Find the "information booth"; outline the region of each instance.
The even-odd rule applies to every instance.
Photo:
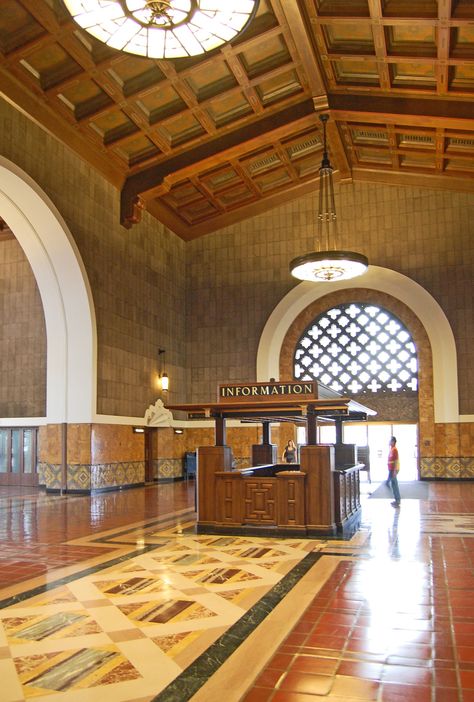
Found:
[[[219,387],[218,401],[214,403],[167,406],[172,410],[187,411],[189,416],[203,415],[215,421],[215,445],[199,447],[197,453],[197,533],[227,534],[331,536],[352,533],[360,522],[360,472],[365,466],[356,461],[355,445],[342,443],[342,425],[344,421],[364,420],[375,412],[314,382],[290,382],[279,382],[223,385]],[[262,444],[252,445],[252,467],[233,469],[232,447],[226,445],[226,422],[229,418],[262,423]],[[271,443],[271,424],[279,422],[306,423],[307,444],[300,447],[299,464],[284,464],[277,461],[277,447]],[[336,445],[317,444],[317,422],[333,420],[336,425]]]

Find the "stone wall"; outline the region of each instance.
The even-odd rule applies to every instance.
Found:
[[[0,341],[0,417],[29,417],[44,416],[46,409],[46,346],[45,323],[42,304],[37,285],[30,265],[17,241],[13,239],[0,241],[0,322],[1,326]]]
[[[189,401],[197,401],[214,398],[216,385],[225,380],[242,381],[255,380],[255,363],[260,335],[269,315],[287,292],[298,283],[290,275],[288,265],[292,258],[315,249],[315,240],[317,203],[315,194],[187,243],[187,328]],[[338,248],[359,251],[367,256],[372,264],[395,270],[411,278],[425,288],[441,306],[453,330],[458,353],[460,414],[474,414],[474,218],[474,195],[425,189],[360,183],[336,186],[336,204],[340,234]]]
[[[72,152],[0,98],[0,153],[28,173],[49,196],[67,223],[81,253],[91,285],[97,323],[98,343],[98,380],[97,413],[126,416],[143,416],[148,405],[155,402],[157,395],[156,381],[160,366],[157,353],[159,347],[166,349],[166,369],[170,378],[170,402],[184,401],[185,377],[185,299],[184,242],[145,212],[142,223],[128,231],[119,224],[119,191]],[[15,416],[32,413],[20,412],[21,407],[13,406],[6,413],[0,412],[0,416]],[[31,406],[44,405],[44,388],[30,402]],[[0,249],[10,242],[0,242]]]

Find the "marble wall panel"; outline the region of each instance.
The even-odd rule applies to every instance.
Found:
[[[474,456],[474,422],[469,423],[460,423],[460,449],[461,455],[466,456]]]
[[[62,424],[49,424],[40,426],[38,432],[38,462],[48,464],[60,464],[62,457]]]
[[[92,459],[91,442],[91,424],[68,424],[67,431],[67,457],[68,463],[85,464],[90,464]]]
[[[91,430],[91,463],[95,465],[100,464],[128,461],[144,461],[144,434],[140,434],[134,433],[132,425],[104,424],[93,424]]]

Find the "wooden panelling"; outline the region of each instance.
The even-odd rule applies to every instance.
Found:
[[[244,494],[243,503],[244,507],[243,524],[265,524],[276,525],[276,478],[256,478],[243,480],[244,486]]]
[[[242,482],[240,474],[230,473],[217,474],[216,479],[215,510],[217,523],[234,526],[242,524]]]
[[[293,471],[282,471],[277,475],[278,487],[278,526],[282,526],[300,528],[305,528],[305,482],[306,476],[303,472]]]

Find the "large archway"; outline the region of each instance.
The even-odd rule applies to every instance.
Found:
[[[97,345],[95,317],[92,296],[83,262],[73,238],[64,221],[52,202],[31,177],[9,160],[0,156],[0,213],[14,233],[30,264],[36,279],[44,310],[47,340],[47,396],[46,423],[80,423],[93,421],[96,407],[96,353]]]
[[[267,321],[261,336],[257,357],[257,379],[262,381],[272,377],[279,377],[279,367],[280,351],[289,328],[297,316],[312,303],[331,292],[352,289],[370,289],[388,294],[404,303],[418,317],[426,332],[432,349],[434,417],[435,422],[459,422],[457,363],[454,337],[448,321],[442,309],[430,294],[418,284],[409,278],[395,271],[371,265],[366,273],[357,279],[335,283],[302,283],[294,287],[277,305]]]

